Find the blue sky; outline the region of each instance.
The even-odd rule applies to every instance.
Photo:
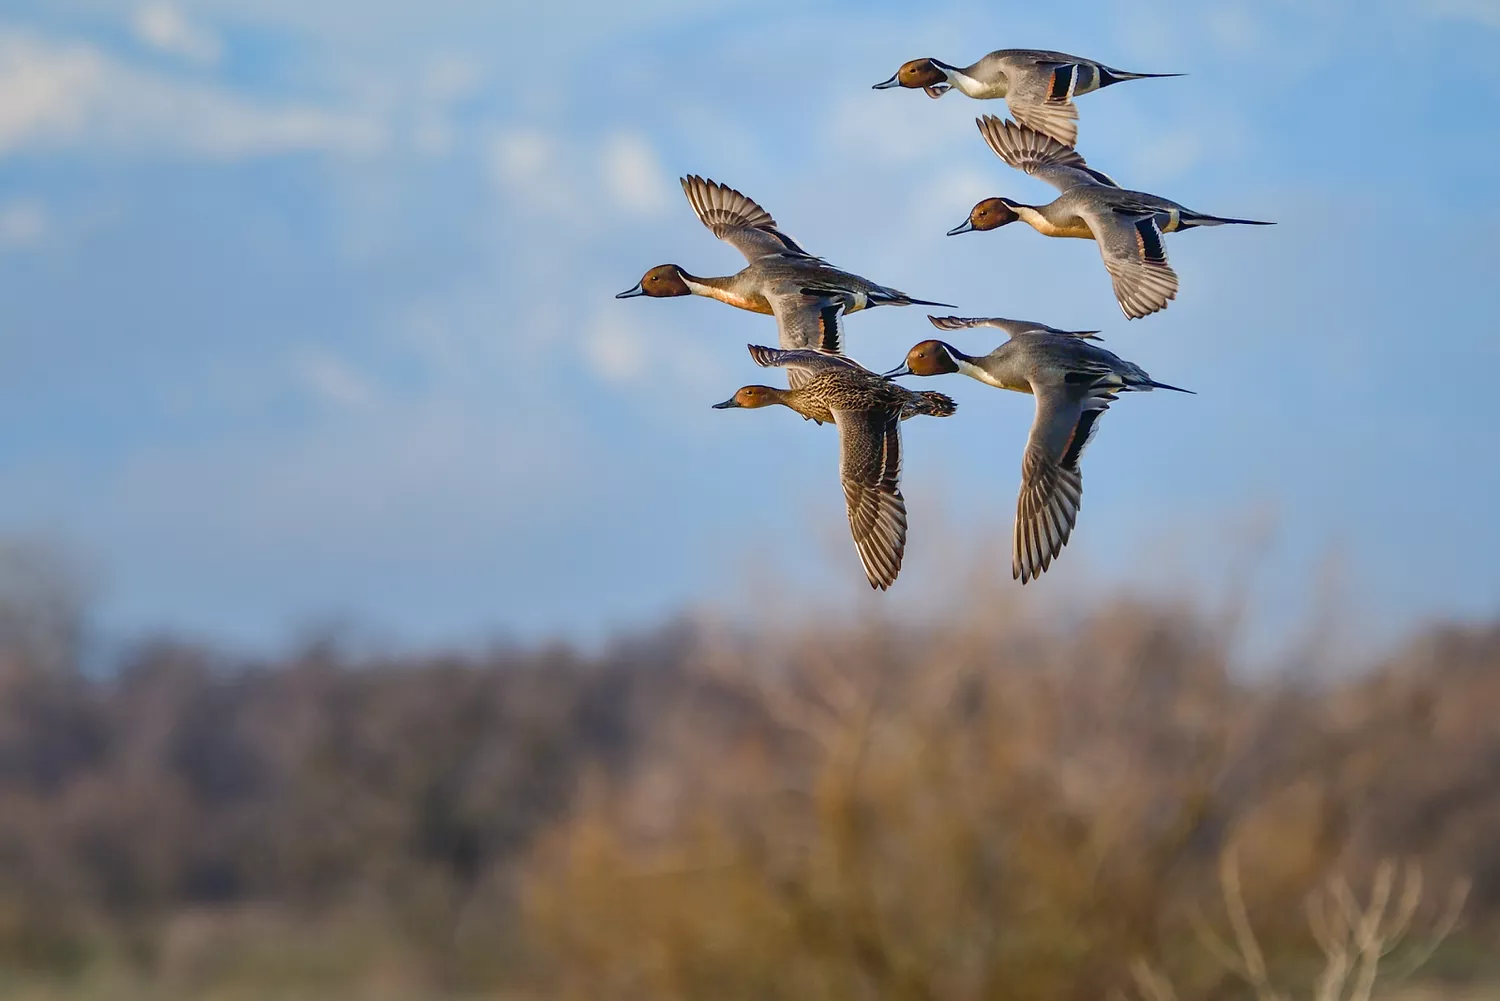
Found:
[[[834,436],[784,412],[714,413],[707,406],[760,377],[743,345],[775,342],[772,321],[701,300],[613,300],[649,266],[671,260],[699,274],[730,273],[741,260],[698,225],[675,182],[692,171],[738,186],[768,208],[789,233],[836,264],[971,315],[1007,315],[1104,330],[1108,347],[1201,396],[1128,396],[1113,408],[1086,458],[1084,514],[1062,562],[1016,600],[1042,607],[1117,586],[1192,595],[1221,585],[1251,561],[1256,608],[1271,621],[1293,621],[1331,585],[1372,632],[1401,630],[1430,615],[1493,615],[1500,601],[1492,372],[1500,365],[1493,231],[1500,225],[1500,2],[1354,3],[841,4],[644,2],[627,5],[344,2],[12,0],[0,12],[0,460],[0,535],[55,540],[90,568],[101,629],[120,636],[167,627],[246,644],[272,643],[309,619],[346,616],[408,643],[601,635],[697,605],[859,595],[864,586],[843,519]],[[960,64],[1005,46],[1058,47],[1131,70],[1189,72],[1188,78],[1127,84],[1081,99],[1081,152],[1120,181],[1210,212],[1279,220],[1277,228],[1199,231],[1168,239],[1183,291],[1167,312],[1126,324],[1093,247],[1022,230],[945,238],[980,196],[1046,200],[1049,189],[999,163],[971,124],[1003,104],[869,89],[907,59],[929,55]],[[879,607],[916,610],[987,557],[1002,571],[1031,400],[952,378],[959,416],[907,424],[906,491],[913,525],[906,573]],[[850,353],[883,369],[930,332],[919,309],[881,309],[849,319]]]

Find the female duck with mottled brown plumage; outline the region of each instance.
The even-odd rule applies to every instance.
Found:
[[[868,370],[850,358],[816,350],[781,350],[751,345],[748,351],[762,367],[785,367],[802,376],[790,390],[758,385],[745,386],[714,409],[757,408],[781,404],[820,424],[832,421],[840,431],[841,473],[851,531],[871,587],[885,590],[896,580],[903,558],[907,532],[906,509],[899,487],[901,464],[900,421],[916,415],[947,417],[957,410],[953,400],[940,392],[913,392]]]

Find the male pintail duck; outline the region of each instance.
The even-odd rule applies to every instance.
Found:
[[[901,461],[900,422],[913,415],[949,416],[957,410],[953,399],[937,392],[914,392],[873,373],[848,357],[813,349],[781,350],[751,345],[748,351],[762,367],[785,367],[804,376],[786,390],[756,385],[743,386],[727,401],[714,405],[714,409],[755,408],[781,404],[819,423],[833,421],[838,427],[841,445],[841,474],[851,531],[871,587],[885,590],[894,582],[900,570],[906,541],[907,521],[904,500],[899,488]]]
[[[982,134],[996,154],[1009,165],[1044,180],[1062,193],[1045,206],[1024,205],[1007,198],[988,198],[976,204],[965,222],[949,231],[949,235],[994,229],[1019,219],[1046,236],[1095,239],[1112,280],[1117,300],[1128,319],[1140,318],[1165,308],[1178,291],[1178,277],[1168,263],[1162,234],[1195,227],[1231,224],[1272,225],[1261,221],[1206,215],[1156,195],[1124,189],[1103,173],[1088,167],[1080,153],[1034,130],[989,115],[976,120]]]
[[[1082,489],[1079,459],[1097,427],[1097,420],[1119,393],[1159,389],[1192,392],[1155,381],[1138,366],[1075,334],[1033,330],[1011,333],[1010,339],[985,356],[970,356],[941,340],[926,340],[912,347],[904,364],[884,377],[961,373],[994,387],[1034,394],[1036,403],[1035,416],[1023,457],[1021,484],[1013,537],[1013,576],[1024,584],[1045,571],[1067,543],[1078,518]],[[1011,331],[1014,320],[930,316],[934,325],[945,330],[992,326]]]
[[[1019,49],[996,50],[968,67],[959,68],[928,57],[907,62],[890,79],[874,86],[874,90],[901,87],[924,90],[931,98],[939,98],[951,88],[977,99],[1004,98],[1014,119],[1067,145],[1076,145],[1078,113],[1072,99],[1122,81],[1182,76],[1176,73],[1133,73],[1114,69],[1098,62],[1055,51]]]
[[[843,353],[842,314],[880,305],[938,305],[841,270],[808,253],[779,229],[770,214],[748,197],[730,187],[696,176],[681,178],[682,188],[699,219],[714,235],[741,252],[750,264],[738,273],[724,277],[696,277],[673,263],[653,267],[636,285],[615,298],[701,295],[744,309],[777,317],[780,345],[783,349],[814,348]],[[800,378],[801,369],[790,369],[789,379]]]

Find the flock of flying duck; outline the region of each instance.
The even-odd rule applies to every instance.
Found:
[[[1121,393],[1162,389],[1191,392],[1153,380],[1142,368],[1097,345],[1097,331],[1064,331],[1039,323],[1001,318],[928,317],[940,331],[997,328],[1009,338],[988,354],[970,356],[942,339],[923,340],[909,351],[903,364],[882,376],[844,355],[843,315],[882,305],[952,306],[924,300],[833,267],[796,244],[761,206],[733,188],[695,175],[680,181],[697,218],[717,237],[741,252],[749,264],[733,276],[699,277],[672,263],[653,268],[618,298],[699,295],[777,318],[780,348],[748,347],[757,365],[787,369],[788,389],[747,384],[715,409],[787,406],[809,420],[837,425],[841,444],[841,474],[852,535],[871,587],[886,589],[897,579],[905,548],[908,519],[899,486],[901,463],[900,422],[915,415],[951,416],[957,404],[943,393],[908,390],[894,378],[960,373],[992,386],[1035,395],[1035,417],[1025,449],[1013,541],[1013,577],[1025,583],[1043,573],[1066,545],[1078,518],[1082,489],[1079,460],[1102,414]],[[994,229],[1019,219],[1046,236],[1095,240],[1122,311],[1133,320],[1166,308],[1178,291],[1178,277],[1167,262],[1163,234],[1201,226],[1266,223],[1199,213],[1158,195],[1125,189],[1086,162],[1075,149],[1078,113],[1073,98],[1125,80],[1181,75],[1128,73],[1062,52],[1011,49],[995,51],[963,69],[930,58],[910,61],[874,89],[919,88],[935,99],[953,88],[975,99],[1005,98],[1014,122],[985,115],[976,121],[987,144],[1005,163],[1053,185],[1060,195],[1047,205],[1031,206],[1003,197],[984,199],[950,235]]]

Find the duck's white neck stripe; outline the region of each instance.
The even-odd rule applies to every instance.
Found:
[[[949,84],[969,96],[973,96],[984,91],[985,87],[980,81],[968,76],[958,69],[945,66],[938,66],[939,70],[944,73],[945,77]],[[998,85],[1003,89],[1003,82]]]
[[[958,367],[959,372],[984,383],[1002,388],[999,382],[984,369],[964,359],[955,357],[954,361]]]
[[[1019,219],[1036,228],[1039,221],[1045,225],[1047,221],[1035,207],[1016,204],[1009,206]]]

